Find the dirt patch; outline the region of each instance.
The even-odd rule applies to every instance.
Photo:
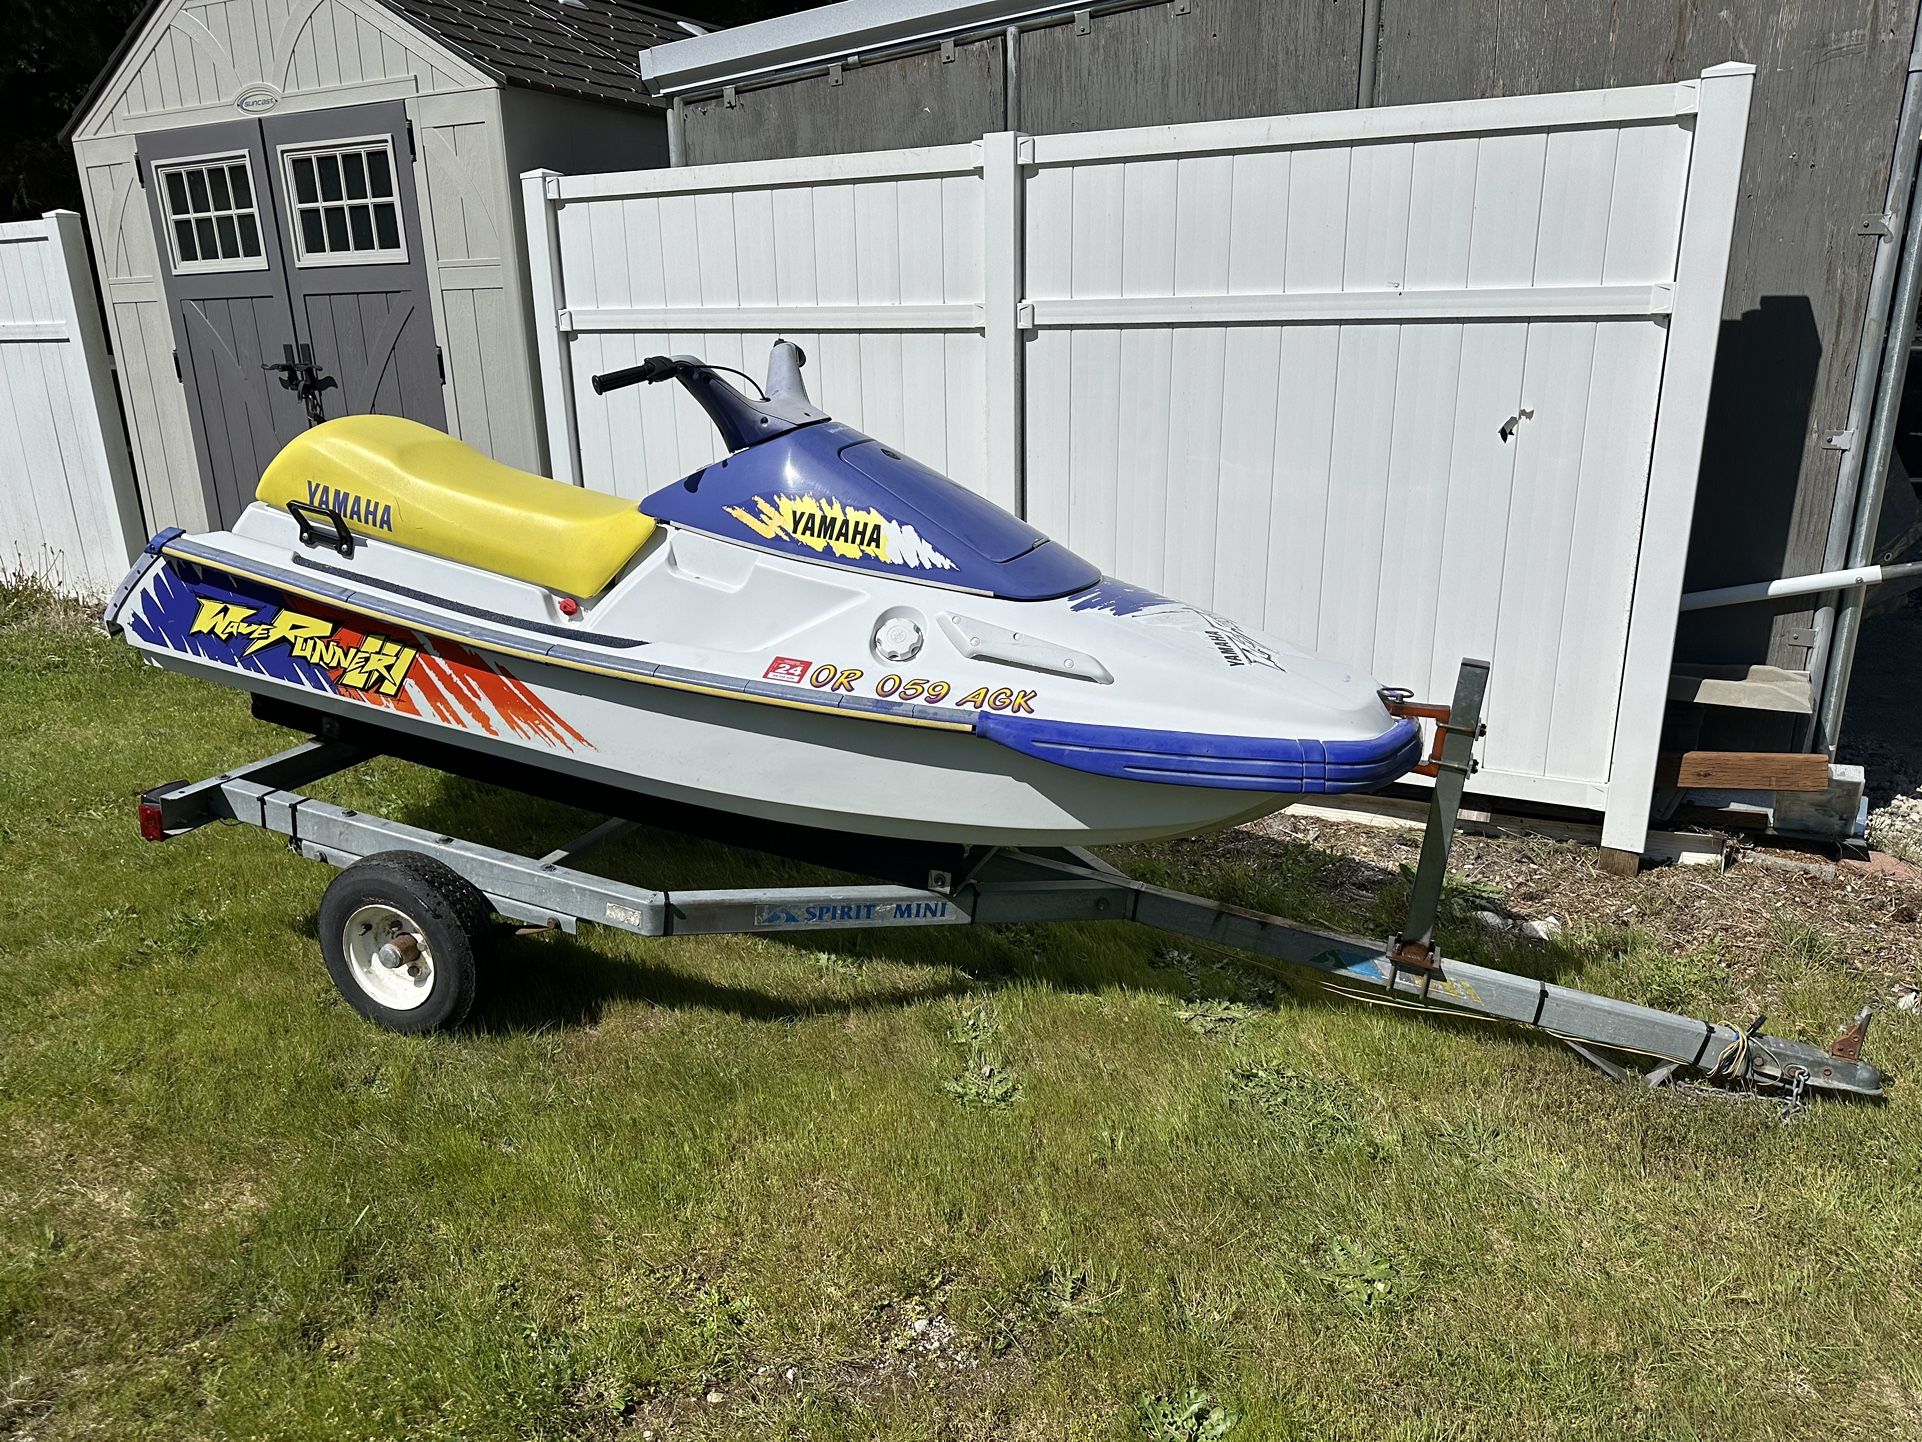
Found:
[[[1712,942],[1720,963],[1737,982],[1754,979],[1756,958],[1818,944],[1826,954],[1817,959],[1873,979],[1880,1000],[1893,999],[1922,983],[1922,891],[1906,868],[1883,870],[1832,869],[1832,874],[1773,869],[1739,861],[1725,874],[1709,867],[1667,866],[1624,879],[1604,872],[1595,848],[1546,840],[1461,836],[1452,855],[1451,877],[1457,886],[1493,903],[1469,908],[1471,913],[1487,910],[1503,921],[1540,922],[1557,937],[1572,929],[1614,926],[1633,929],[1675,955],[1691,954]],[[1253,826],[1206,840],[1226,860],[1254,862],[1264,839],[1273,838],[1338,853],[1345,859],[1330,880],[1337,889],[1363,897],[1381,888],[1383,872],[1394,875],[1417,860],[1418,833],[1289,816],[1285,811]]]
[[[732,1345],[745,1313],[718,1288],[685,1271],[670,1283],[707,1332],[726,1332],[706,1381],[691,1391],[659,1390],[637,1400],[623,1419],[623,1434],[654,1442],[687,1435],[708,1436],[714,1427],[766,1421],[807,1400],[850,1414],[882,1414],[931,1396],[951,1418],[990,1410],[1026,1360],[1019,1344],[1034,1330],[1032,1317],[1010,1318],[992,1337],[972,1334],[953,1321],[947,1308],[955,1277],[944,1270],[929,1275],[920,1285],[873,1303],[866,1336],[858,1350],[844,1356],[773,1360],[739,1354]]]

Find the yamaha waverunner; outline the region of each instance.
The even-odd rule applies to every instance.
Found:
[[[696,357],[661,357],[592,379],[595,392],[673,380],[686,388],[717,425],[729,454],[636,503],[509,468],[422,424],[377,414],[327,420],[288,444],[262,475],[255,500],[228,531],[156,535],[110,602],[105,621],[154,663],[325,715],[348,716],[617,788],[752,817],[870,835],[986,845],[1102,844],[1195,833],[1256,818],[1303,795],[1377,790],[1420,762],[1419,727],[1372,678],[1206,611],[1116,579],[968,490],[813,407],[802,384],[800,349],[776,343],[765,388],[749,396]]]

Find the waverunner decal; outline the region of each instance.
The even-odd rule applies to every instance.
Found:
[[[759,495],[751,497],[756,513],[739,506],[727,506],[727,511],[764,540],[794,541],[816,552],[850,560],[863,558],[919,569],[956,569],[953,561],[920,537],[915,527],[892,520],[873,508],[844,507],[837,499],[780,494],[772,502]]]
[[[262,677],[495,737],[505,732],[564,751],[596,748],[532,689],[465,645],[370,621],[343,609],[317,602],[300,611],[281,604],[281,598],[248,582],[213,581],[200,567],[167,565],[125,622],[145,642]]]
[[[219,598],[201,597],[189,634],[210,633],[225,641],[247,640],[242,655],[252,655],[270,645],[284,642],[295,657],[312,662],[333,674],[342,690],[375,691],[387,696],[396,695],[419,653],[417,648],[398,644],[378,635],[349,633],[338,629],[329,621],[285,609],[261,621],[262,609]]]

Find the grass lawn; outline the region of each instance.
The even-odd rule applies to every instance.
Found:
[[[608,931],[504,943],[461,1033],[405,1040],[363,1022],[333,995],[310,933],[328,871],[247,828],[211,828],[159,847],[136,839],[132,794],[287,745],[234,694],[136,666],[132,652],[28,596],[0,596],[0,1435],[24,1439],[239,1438],[1604,1438],[1922,1438],[1922,1114],[1911,1086],[1883,1106],[1818,1105],[1787,1123],[1777,1104],[1611,1086],[1551,1043],[1334,1000],[1241,961],[1124,926],[894,932],[808,938],[646,940]],[[1607,882],[1582,853],[1537,842],[1471,844],[1447,944],[1459,953],[1609,992],[1825,1040],[1863,1001],[1884,1005],[1870,1055],[1898,1073],[1915,1071],[1922,1019],[1887,1006],[1922,958],[1914,894],[1743,868]],[[1382,934],[1404,889],[1395,838],[1297,826],[1127,851],[1124,862],[1157,880]],[[579,828],[578,816],[385,762],[318,789],[333,798],[519,849],[549,846]],[[768,868],[745,856],[642,832],[603,864],[656,885],[744,883]],[[1570,923],[1555,943],[1499,941],[1469,911],[1495,900]]]

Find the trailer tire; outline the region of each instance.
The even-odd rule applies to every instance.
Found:
[[[468,1015],[476,995],[479,959],[489,936],[490,906],[479,890],[445,863],[419,852],[395,851],[369,856],[348,867],[329,884],[320,905],[318,931],[323,956],[336,989],[359,1014],[395,1032],[416,1034],[457,1025]]]

